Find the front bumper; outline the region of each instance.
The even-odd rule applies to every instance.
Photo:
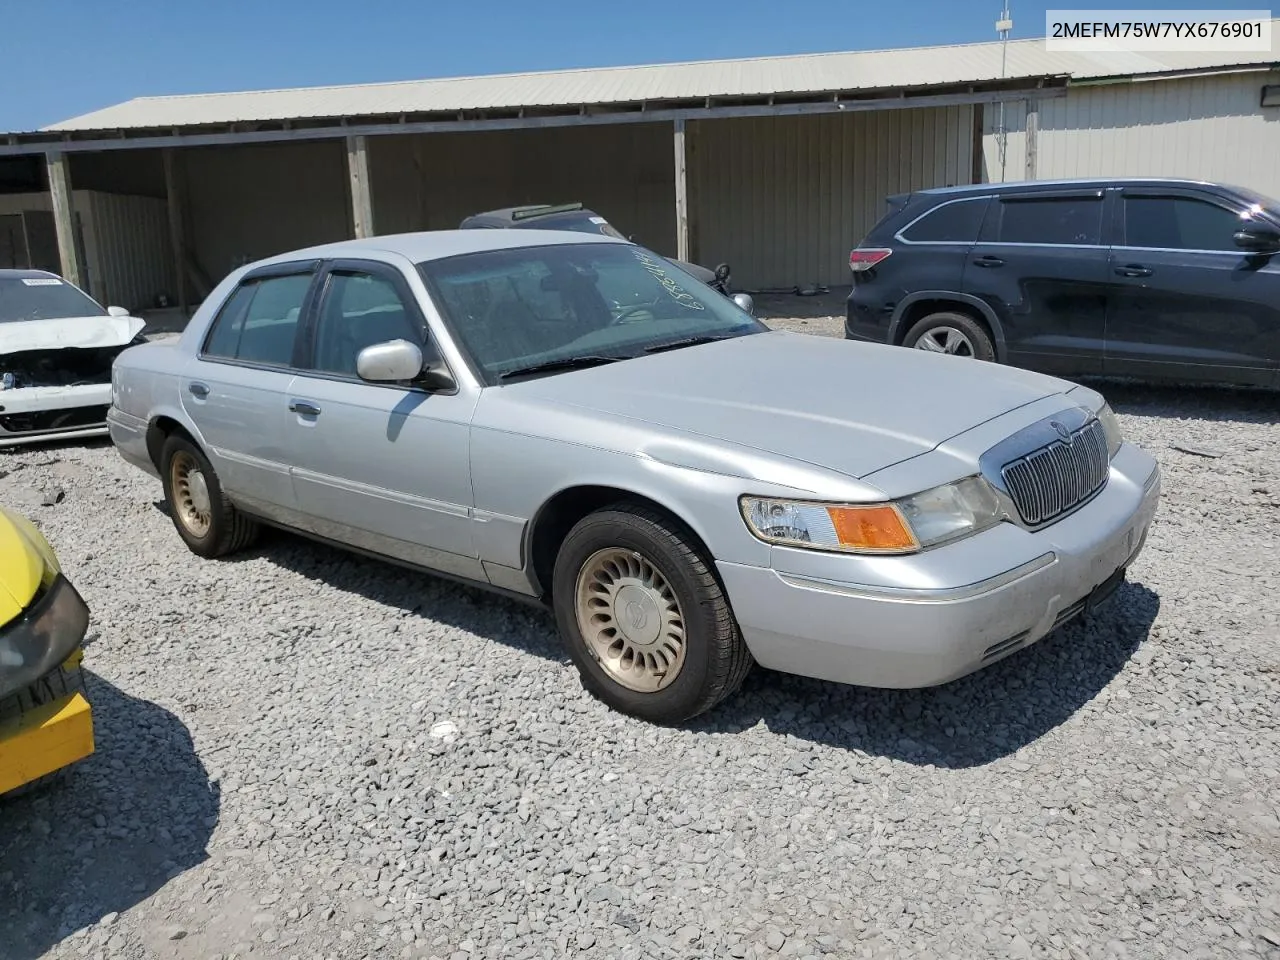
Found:
[[[85,758],[95,751],[91,707],[82,693],[64,686],[62,676],[79,669],[82,641],[88,628],[88,607],[70,582],[60,575],[23,615],[0,628],[0,727],[0,795]]]
[[[106,383],[63,387],[29,387],[0,391],[0,447],[43,441],[100,436],[107,434],[106,412],[111,400],[111,383]]]
[[[717,564],[746,642],[758,664],[776,670],[850,684],[896,688],[928,687],[962,677],[1037,641],[1058,626],[1106,598],[1141,551],[1158,504],[1162,477],[1154,459],[1127,444],[1113,462],[1108,483],[1092,501],[1071,515],[1035,533],[1006,524],[965,540],[916,555],[861,562],[859,558],[774,548],[771,568],[725,563]],[[865,575],[856,583],[847,575],[854,566]]]

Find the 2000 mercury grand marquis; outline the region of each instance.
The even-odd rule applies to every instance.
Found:
[[[847,683],[894,687],[930,686],[967,674],[1029,644],[1114,590],[1143,545],[1160,494],[1155,460],[1125,440],[1100,394],[1064,381],[979,361],[770,330],[748,313],[649,250],[606,237],[545,231],[448,231],[380,237],[307,249],[238,268],[215,289],[178,340],[131,347],[114,364],[110,433],[122,457],[162,479],[177,532],[197,555],[212,558],[247,546],[262,522],[548,604],[588,690],[616,709],[659,722],[676,722],[707,710],[735,690],[752,664]]]

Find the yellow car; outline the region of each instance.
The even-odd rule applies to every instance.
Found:
[[[94,753],[94,742],[91,709],[85,696],[81,669],[82,645],[89,621],[88,606],[63,574],[50,544],[28,520],[0,506],[0,796],[28,786]]]

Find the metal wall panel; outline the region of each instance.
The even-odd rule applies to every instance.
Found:
[[[789,288],[800,284],[848,284],[848,253],[883,214],[887,195],[926,187],[968,183],[972,177],[973,129],[972,106],[866,112],[838,115],[701,121],[692,125],[690,175],[694,259],[706,264],[729,262],[735,287],[748,289]]]
[[[94,293],[106,304],[122,306],[133,310],[153,308],[158,294],[166,293],[172,303],[176,297],[176,280],[169,245],[166,202],[157,198],[88,191],[86,195],[89,214],[86,223],[86,245],[96,251],[97,270]]]
[[[214,284],[242,263],[318,243],[338,241],[353,236],[344,143],[335,141],[253,146],[191,148],[176,152],[174,161],[185,167],[187,235],[196,261]]]
[[[469,214],[516,205],[580,201],[639,242],[669,256],[675,253],[673,126],[669,123],[471,133],[377,137],[369,138],[375,233],[384,234],[423,229],[453,229]]]
[[[1274,75],[1253,73],[1071,88],[1067,97],[1039,102],[1036,158],[1036,179],[1127,176],[1169,176],[1235,183],[1280,198],[1280,108],[1263,108],[1259,105],[1262,84],[1278,82]],[[1024,179],[1025,115],[1022,103],[1010,104],[1009,180]],[[1000,179],[996,163],[995,108],[987,107],[983,151],[988,180]]]

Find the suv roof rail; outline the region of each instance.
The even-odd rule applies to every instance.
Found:
[[[581,211],[584,207],[583,202],[572,202],[555,205],[539,205],[520,208],[513,211],[511,215],[513,220],[518,220],[564,212]]]

